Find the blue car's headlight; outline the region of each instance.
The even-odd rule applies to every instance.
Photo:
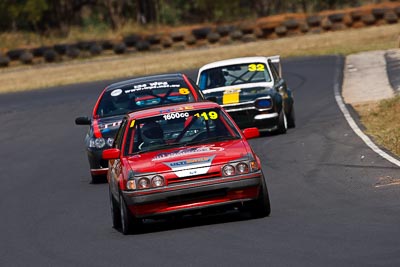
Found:
[[[255,102],[255,104],[256,108],[261,109],[267,109],[272,107],[272,100],[270,99],[260,99]]]
[[[89,147],[92,148],[102,149],[103,148],[107,145],[110,147],[112,147],[114,140],[114,138],[111,138],[105,139],[101,137],[99,138],[91,138],[89,141]]]

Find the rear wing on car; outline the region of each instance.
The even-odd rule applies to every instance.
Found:
[[[267,60],[274,64],[278,66],[278,68],[279,76],[282,77],[282,69],[280,59],[280,55],[274,55],[276,56],[271,56],[267,57]]]

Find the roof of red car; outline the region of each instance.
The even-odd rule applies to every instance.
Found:
[[[149,117],[162,114],[174,112],[180,112],[184,111],[209,108],[213,108],[217,107],[220,108],[220,105],[214,102],[208,101],[202,101],[200,102],[195,102],[179,104],[165,105],[143,110],[132,112],[127,114],[130,119],[137,119]]]

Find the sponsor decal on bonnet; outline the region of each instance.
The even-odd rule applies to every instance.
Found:
[[[189,148],[178,150],[176,151],[163,153],[159,154],[152,159],[152,161],[163,160],[175,157],[184,156],[189,154],[193,154],[207,152],[218,151],[222,151],[223,149],[222,147],[206,146],[200,146],[202,147]]]
[[[207,173],[211,166],[212,160],[214,159],[215,155],[212,156],[187,159],[171,162],[169,162],[163,163],[172,169],[177,176],[181,178],[185,177],[198,175],[205,174]]]

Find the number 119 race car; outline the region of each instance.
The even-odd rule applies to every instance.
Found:
[[[282,77],[280,56],[272,56],[270,57],[248,57],[231,59],[210,63],[200,68],[198,74],[197,83],[207,99],[214,101],[222,105],[235,121],[240,128],[252,127],[256,127],[264,131],[273,131],[279,133],[286,133],[287,128],[295,127],[294,99],[292,92],[287,86],[286,82]]]
[[[249,211],[257,218],[270,215],[270,205],[266,181],[261,169],[260,161],[246,140],[259,136],[258,128],[248,128],[240,131],[227,113],[217,104],[209,101],[194,103],[164,106],[130,113],[123,120],[112,148],[103,151],[103,158],[109,161],[108,179],[113,227],[122,229],[123,234],[140,229],[143,219],[178,214],[197,214],[203,211],[218,208],[243,208]]]

